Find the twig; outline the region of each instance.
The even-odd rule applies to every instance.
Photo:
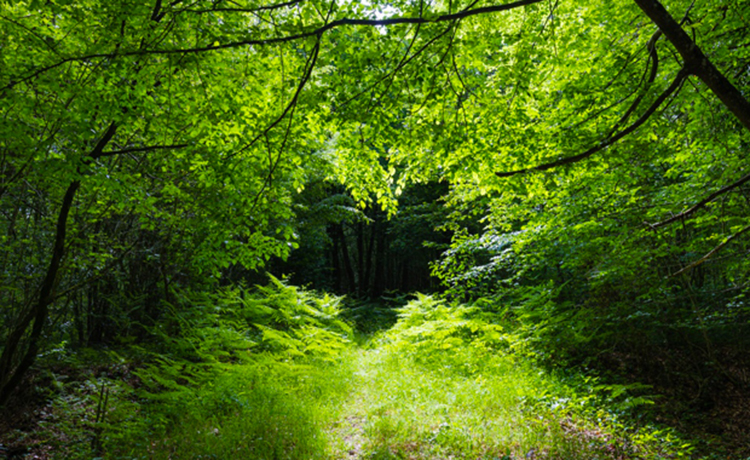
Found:
[[[737,181],[724,187],[710,195],[688,209],[666,220],[653,224],[648,224],[653,228],[658,228],[672,223],[688,216],[704,206],[719,196],[732,190],[749,181],[750,181],[750,172]]]
[[[750,230],[750,224],[736,233],[729,236],[725,240],[710,251],[702,257],[696,261],[687,266],[673,274],[669,277],[674,277],[694,268],[700,265],[710,259],[713,255],[724,247],[734,239],[744,233]]]

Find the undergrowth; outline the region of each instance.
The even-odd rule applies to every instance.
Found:
[[[139,394],[145,398],[146,423],[135,421],[132,428],[110,438],[109,450],[113,458],[186,459],[201,458],[306,459],[323,458],[325,450],[322,428],[335,413],[328,402],[339,397],[346,387],[346,366],[336,360],[350,340],[352,329],[339,318],[340,299],[299,289],[272,278],[270,284],[252,291],[230,287],[213,295],[198,295],[185,300],[192,306],[183,313],[173,310],[170,324],[156,331],[169,346],[170,356],[157,355],[154,363],[139,372],[145,387]],[[173,328],[180,332],[175,336],[163,332]]]
[[[638,429],[624,425],[599,405],[599,395],[578,393],[568,385],[542,371],[531,362],[519,342],[499,325],[491,323],[480,309],[463,306],[451,306],[430,297],[419,297],[399,310],[399,320],[393,328],[372,340],[369,352],[359,354],[358,392],[349,399],[350,411],[359,425],[349,427],[349,438],[356,438],[351,431],[362,430],[364,440],[360,446],[339,444],[337,458],[348,458],[341,453],[359,448],[363,459],[428,459],[443,458],[466,459],[561,459],[688,458],[691,448],[672,433],[649,427]]]
[[[3,440],[7,443],[24,444],[33,457],[61,459],[107,458],[116,459],[303,459],[326,458],[325,428],[337,414],[336,403],[348,388],[349,368],[340,358],[352,339],[352,329],[341,317],[341,299],[300,289],[272,278],[270,284],[252,289],[226,288],[214,294],[188,293],[168,308],[169,314],[151,328],[153,343],[106,353],[84,352],[77,361],[63,349],[66,373],[76,374],[75,368],[86,369],[92,361],[84,355],[97,355],[97,370],[68,379],[55,379],[50,386],[52,397],[31,439],[21,431]],[[112,370],[118,367],[127,367],[127,379]]]
[[[531,459],[639,459],[690,458],[692,446],[670,431],[624,423],[623,413],[649,401],[627,397],[628,388],[568,381],[551,376],[536,365],[527,343],[494,321],[495,317],[478,307],[451,304],[423,295],[396,309],[397,321],[387,330],[356,341],[351,326],[342,319],[342,299],[289,286],[273,277],[269,285],[250,290],[230,287],[213,294],[187,295],[170,308],[170,314],[153,327],[154,345],[100,354],[98,370],[69,380],[52,373],[52,398],[32,440],[26,440],[36,458],[187,459]],[[23,443],[23,432],[11,438]],[[350,318],[367,313],[358,309]]]

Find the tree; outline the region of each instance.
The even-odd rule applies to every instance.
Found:
[[[428,292],[438,287],[435,279],[430,277],[430,264],[451,241],[448,232],[435,230],[445,222],[448,212],[441,199],[448,191],[447,184],[429,183],[408,186],[399,197],[398,210],[391,215],[376,206],[369,206],[363,210],[356,208],[351,197],[343,187],[324,186],[325,181],[309,185],[295,200],[296,226],[299,237],[299,248],[291,253],[287,261],[275,261],[269,267],[269,271],[288,277],[289,281],[298,285],[310,285],[315,288],[352,296],[378,298],[388,291],[410,292],[415,291]]]
[[[97,2],[3,3],[2,83],[3,117],[0,124],[2,159],[1,203],[4,217],[3,349],[0,361],[0,402],[5,402],[36,356],[52,303],[118,267],[133,247],[156,258],[169,256],[141,244],[149,233],[176,244],[181,256],[162,261],[162,265],[185,264],[179,270],[214,278],[233,263],[255,268],[272,256],[287,253],[291,236],[290,193],[303,185],[305,173],[297,166],[315,155],[317,140],[289,121],[293,107],[279,115],[276,107],[296,87],[285,72],[309,74],[316,51],[314,42],[310,47],[256,53],[227,51],[223,57],[213,54],[194,59],[191,52],[167,57],[148,52],[168,42],[171,46],[215,36],[215,29],[207,29],[201,15],[168,16],[159,5]],[[121,234],[91,233],[95,227],[118,229]],[[284,62],[285,73],[275,72],[277,62]],[[161,273],[166,277],[178,271],[172,268]],[[238,92],[225,81],[247,89]],[[164,279],[166,298],[170,280]]]

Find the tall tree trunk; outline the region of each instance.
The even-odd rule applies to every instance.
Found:
[[[385,290],[386,282],[387,246],[387,224],[383,224],[379,229],[377,241],[377,249],[375,257],[374,268],[375,271],[374,276],[372,293],[376,296],[382,295]]]
[[[364,227],[363,221],[357,224],[357,233],[356,237],[357,251],[357,295],[362,298],[366,284],[365,277],[365,270]]]
[[[331,260],[333,268],[333,288],[335,292],[339,293],[343,292],[343,282],[339,254],[340,251],[339,246],[339,236],[337,231],[330,226],[328,231],[329,231],[332,242],[331,256]]]
[[[68,187],[64,196],[57,222],[54,247],[46,275],[41,285],[38,301],[15,327],[7,342],[0,361],[0,406],[4,405],[13,391],[21,381],[26,372],[34,362],[39,348],[39,339],[48,315],[48,308],[52,301],[60,264],[64,254],[67,223],[68,216],[76,193],[80,186],[80,180],[75,180]],[[33,325],[28,341],[28,346],[18,365],[14,366],[14,362],[23,337],[32,321]]]
[[[369,237],[367,245],[365,263],[364,286],[361,290],[365,293],[372,295],[372,284],[370,283],[372,272],[373,255],[375,243],[375,236],[379,227],[376,220],[369,226],[370,230]]]
[[[346,292],[352,293],[356,292],[356,280],[349,253],[343,226],[343,224],[336,224],[336,230],[339,236],[341,247],[342,261],[347,280],[347,288]]]

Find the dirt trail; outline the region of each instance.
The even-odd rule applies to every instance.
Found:
[[[331,436],[339,441],[335,444],[334,459],[338,459],[354,460],[361,459],[362,449],[365,442],[365,438],[363,422],[365,421],[364,417],[358,416],[350,415],[337,422],[331,430]]]
[[[369,372],[372,361],[368,359],[367,354],[373,351],[360,349],[357,354],[355,360],[356,369],[354,373],[354,380],[351,386],[353,390],[343,404],[341,410],[341,417],[332,424],[328,431],[332,460],[358,460],[363,458],[363,449],[367,441],[365,430],[367,419],[364,394],[368,388],[367,376]]]

